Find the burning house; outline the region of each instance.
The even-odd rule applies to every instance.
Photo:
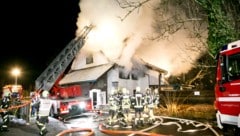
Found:
[[[102,52],[97,52],[93,54],[84,53],[83,51],[80,51],[79,55],[74,61],[72,65],[75,69],[66,74],[64,78],[58,84],[65,86],[76,84],[81,85],[83,91],[83,95],[92,97],[93,101],[93,105],[106,104],[108,100],[107,99],[110,94],[112,89],[126,88],[129,90],[131,95],[138,85],[144,92],[147,87],[157,87],[161,84],[160,80],[163,73],[166,73],[166,71],[144,62],[143,61],[139,62],[134,61],[134,66],[132,66],[131,70],[126,70],[126,68],[117,64],[116,62],[112,62],[108,60]]]

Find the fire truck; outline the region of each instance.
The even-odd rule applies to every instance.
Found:
[[[22,97],[23,93],[23,89],[22,85],[17,85],[10,84],[3,86],[2,95],[4,96],[8,96],[9,95],[13,97]]]
[[[67,115],[92,110],[92,104],[90,97],[82,96],[82,92],[81,87],[80,85],[75,85],[61,86],[60,87],[59,82],[70,69],[70,67],[76,55],[83,46],[84,45],[87,34],[91,31],[92,27],[91,25],[83,28],[82,32],[80,36],[73,39],[57,56],[50,64],[40,75],[35,81],[35,92],[40,92],[44,90],[50,91],[49,92],[50,96],[49,96],[53,103],[49,114],[53,117],[59,117],[63,115]]]
[[[18,105],[21,100],[22,100],[23,96],[23,89],[22,85],[16,84],[18,85],[14,84],[10,84],[3,86],[1,93],[2,98],[4,96],[10,96],[11,98],[11,105]]]
[[[233,128],[239,132],[236,133],[240,133],[240,79],[240,40],[233,42],[223,46],[221,50],[218,55],[217,60],[216,82],[215,89],[215,96],[216,98],[214,104],[217,111],[216,115],[218,127],[222,129],[225,128]]]

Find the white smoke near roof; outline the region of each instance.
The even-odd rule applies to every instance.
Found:
[[[190,70],[193,66],[193,64],[199,56],[202,51],[197,52],[194,48],[195,48],[199,46],[194,39],[188,38],[188,34],[183,34],[186,32],[180,31],[171,36],[171,39],[164,40],[158,41],[149,41],[140,46],[136,52],[136,55],[139,56],[147,62],[168,71],[168,75],[178,75],[186,72]],[[196,46],[193,48],[194,47],[191,46]]]
[[[87,52],[91,52],[102,51],[106,56],[110,60],[124,66],[129,70],[131,69],[133,64],[131,60],[133,56],[137,56],[142,59],[159,67],[168,71],[172,74],[176,75],[188,71],[191,67],[191,63],[187,63],[185,59],[194,54],[193,61],[200,55],[192,52],[186,49],[186,43],[193,43],[194,41],[189,40],[188,35],[185,31],[181,31],[173,35],[169,38],[167,40],[155,41],[148,40],[147,38],[154,33],[152,26],[154,19],[154,10],[153,6],[157,4],[160,0],[152,0],[146,4],[142,5],[141,7],[130,14],[125,20],[121,21],[120,17],[124,16],[129,12],[125,9],[122,9],[119,5],[115,0],[81,0],[79,6],[80,4],[81,13],[80,11],[77,23],[78,29],[76,33],[78,35],[81,31],[84,26],[91,24],[95,26],[89,34],[85,45],[82,50],[86,50]],[[180,56],[183,52],[188,55]],[[139,2],[139,0],[131,0],[135,1]]]

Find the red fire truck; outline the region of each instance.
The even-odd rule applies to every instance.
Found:
[[[215,100],[215,108],[217,109],[217,113],[216,114],[218,127],[222,129],[225,128],[233,128],[238,132],[236,133],[240,133],[240,79],[240,40],[233,42],[223,46],[217,58],[217,71],[216,76],[215,95],[216,99]]]
[[[22,85],[17,85],[10,84],[3,86],[2,95],[4,96],[8,96],[9,95],[13,97],[17,97],[18,94],[20,98],[21,96],[22,98],[23,93],[23,89]]]
[[[46,90],[50,92],[50,97],[53,103],[50,113],[50,116],[57,117],[68,114],[73,115],[71,114],[87,111],[92,110],[92,104],[90,97],[82,96],[82,91],[80,86],[79,85],[75,85],[61,86],[58,84],[59,82],[69,70],[72,62],[74,59],[76,55],[82,47],[84,45],[87,34],[89,33],[92,28],[92,26],[87,26],[82,30],[82,34],[78,37],[72,40],[60,53],[52,62],[35,81],[35,86],[36,92],[40,92],[44,90]]]

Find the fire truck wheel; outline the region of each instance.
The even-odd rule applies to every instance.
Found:
[[[233,136],[231,135],[236,136],[240,136],[240,132],[239,134],[240,128],[237,127],[232,125],[224,124],[223,125],[223,132],[224,136]]]
[[[236,127],[235,128],[235,134],[236,136],[240,136],[240,128]]]

